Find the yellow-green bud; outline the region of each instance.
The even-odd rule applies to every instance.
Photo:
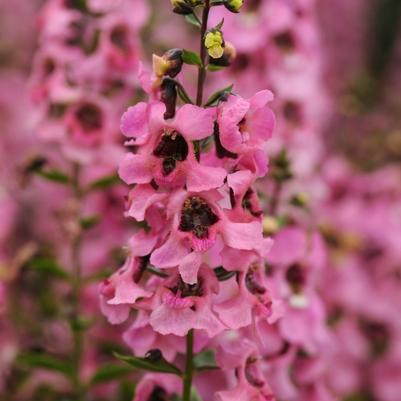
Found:
[[[210,60],[210,64],[217,66],[225,67],[230,66],[235,59],[236,57],[236,50],[233,44],[227,41],[225,41],[224,46],[224,52],[222,57],[218,59],[212,59]]]
[[[170,0],[173,8],[173,12],[178,13],[176,14],[186,15],[191,14],[193,10],[192,9],[191,5],[187,4],[188,3],[184,0]]]
[[[276,233],[279,229],[280,228],[279,223],[274,217],[269,216],[265,216],[262,221],[263,233],[266,235],[271,235]]]
[[[177,13],[178,14],[187,15],[192,13],[193,12],[193,8],[201,4],[203,0],[170,0],[171,4],[173,8],[173,12]]]
[[[165,75],[169,75],[170,77],[174,77],[179,74],[182,68],[183,63],[182,56],[182,49],[170,49],[161,57],[157,55],[153,54],[153,71],[157,77],[162,77]]]
[[[216,59],[220,58],[223,56],[224,52],[224,43],[223,36],[221,32],[222,31],[215,30],[217,31],[211,31],[206,34],[204,44],[207,50],[210,57]]]
[[[167,69],[168,71],[169,64],[168,60],[155,54],[154,53],[152,57],[153,65],[153,71],[157,77],[161,77],[165,75],[166,75]]]
[[[241,8],[243,5],[243,0],[227,0],[225,4],[226,8],[230,10],[231,12],[238,13]]]

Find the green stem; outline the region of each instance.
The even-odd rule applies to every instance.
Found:
[[[269,213],[271,216],[275,216],[277,213],[280,201],[281,194],[282,190],[282,183],[279,181],[275,181],[274,184],[273,190],[272,197],[270,202]]]
[[[73,372],[73,376],[72,378],[75,396],[75,401],[85,401],[85,388],[80,377],[81,365],[81,361],[83,350],[83,343],[84,339],[80,319],[80,305],[81,297],[82,275],[81,259],[82,237],[81,233],[77,233],[73,238],[71,246],[71,257],[73,270],[72,293],[72,309],[71,320],[70,322],[73,334],[73,350],[72,354]],[[78,164],[74,164],[73,168],[72,187],[75,199],[79,207],[83,196],[83,192],[79,181],[80,167]]]
[[[210,0],[205,0],[202,16],[200,42],[200,57],[202,62],[198,70],[197,94],[196,101],[196,106],[202,106],[203,100],[204,84],[205,84],[207,68],[206,63],[207,55],[207,51],[204,45],[204,38],[207,30],[209,14],[211,5]],[[191,395],[192,381],[194,372],[193,359],[194,330],[192,328],[188,333],[186,339],[186,358],[185,371],[183,377],[183,394],[182,401],[191,401]],[[199,141],[194,141],[195,154],[199,161],[200,156],[200,145]]]
[[[194,368],[193,363],[193,349],[194,335],[194,331],[192,328],[188,333],[186,339],[186,362],[184,375],[183,380],[183,396],[182,401],[191,401],[191,391],[193,375]]]
[[[204,45],[204,39],[206,32],[207,28],[210,9],[210,0],[205,0],[205,3],[202,16],[201,34],[200,41],[200,56],[202,63],[198,70],[197,98],[196,103],[199,106],[201,106],[203,102],[203,95],[204,85],[206,77],[206,73],[207,69],[206,62],[207,51]]]
[[[201,32],[200,39],[200,52],[201,64],[198,69],[197,93],[196,102],[196,106],[201,106],[203,102],[203,98],[204,86],[206,78],[207,66],[206,64],[207,52],[206,48],[204,44],[204,39],[206,32],[207,28],[210,9],[210,0],[205,0],[204,8],[202,15]],[[196,158],[199,162],[200,158],[200,145],[199,141],[194,141],[194,149]]]

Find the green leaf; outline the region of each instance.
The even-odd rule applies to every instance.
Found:
[[[84,217],[80,219],[80,225],[83,229],[87,230],[93,227],[98,224],[101,220],[101,217],[98,215],[92,215],[90,216]]]
[[[114,364],[109,363],[102,366],[96,371],[91,380],[91,383],[94,384],[102,383],[115,380],[126,375],[133,370],[129,367],[124,365],[120,365]]]
[[[41,258],[35,258],[31,260],[27,263],[27,267],[31,269],[47,275],[51,275],[57,278],[62,279],[67,279],[71,276],[61,267],[60,267],[54,259],[47,257]]]
[[[205,105],[206,106],[212,106],[217,104],[221,98],[225,96],[226,95],[231,93],[233,88],[233,84],[231,84],[231,85],[216,92],[210,96]]]
[[[74,0],[71,2],[73,7],[82,12],[87,12],[88,10],[86,2],[86,0]]]
[[[104,189],[112,186],[121,182],[117,174],[113,174],[101,178],[93,182],[89,185],[89,189],[92,190]]]
[[[120,384],[119,388],[117,401],[131,401],[133,400],[136,387],[136,383],[132,381],[124,381]]]
[[[223,28],[224,22],[224,18],[222,18],[222,20],[216,25],[214,29],[217,30],[221,30],[222,26]]]
[[[185,20],[189,23],[197,27],[197,28],[201,28],[201,26],[200,22],[197,17],[193,14],[187,14],[189,15],[185,15]]]
[[[196,355],[193,360],[194,365],[197,371],[213,370],[218,369],[218,367],[215,360],[215,356],[213,351],[211,350],[206,350]]]
[[[202,66],[202,62],[200,57],[197,53],[189,51],[185,49],[183,49],[182,58],[183,62],[190,65],[195,65]]]
[[[214,271],[216,276],[219,281],[224,281],[228,280],[232,277],[233,277],[238,273],[235,271],[228,271],[223,268],[222,266],[215,268]]]
[[[180,376],[182,375],[182,372],[174,365],[166,361],[158,350],[153,350],[155,351],[150,351],[149,356],[142,358],[114,353],[115,357],[122,361],[123,361],[136,368],[154,372],[168,373],[173,374]],[[157,358],[151,353],[157,353]]]
[[[208,71],[213,72],[215,72],[223,70],[223,69],[227,67],[223,66],[222,66],[211,64],[210,63],[207,67]]]
[[[95,319],[93,318],[89,318],[83,315],[79,315],[72,319],[70,323],[71,330],[76,333],[81,332],[88,329],[94,324],[95,324]]]
[[[177,85],[177,92],[182,101],[188,104],[194,104],[193,102],[185,90],[182,85]]]
[[[37,174],[44,178],[49,180],[52,181],[63,184],[66,184],[70,182],[70,178],[66,174],[59,170],[55,169],[50,169],[52,170],[41,170],[37,171]]]
[[[41,368],[61,373],[69,377],[72,373],[72,370],[68,363],[63,360],[51,355],[43,353],[27,353],[19,356],[19,362],[30,367],[35,368]]]

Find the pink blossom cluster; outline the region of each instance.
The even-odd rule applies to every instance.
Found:
[[[210,347],[217,352],[216,358],[224,379],[222,383],[214,383],[211,389],[199,385],[198,390],[206,399],[215,393],[219,400],[238,399],[274,399],[259,365],[259,351],[251,332],[276,321],[282,313],[281,304],[265,275],[265,257],[271,246],[271,239],[263,236],[261,207],[254,185],[255,181],[266,174],[268,163],[264,150],[265,142],[270,139],[275,123],[274,115],[268,105],[274,97],[270,91],[264,90],[247,99],[231,94],[215,106],[202,107],[187,103],[173,111],[158,99],[165,100],[163,93],[151,92],[151,101],[138,103],[128,109],[122,118],[121,129],[134,151],[127,154],[120,165],[119,174],[126,183],[134,186],[128,195],[126,215],[144,226],[131,237],[128,244],[128,256],[124,265],[100,286],[102,311],[111,323],[121,323],[127,320],[132,309],[136,310],[134,321],[123,337],[137,356],[151,357],[157,350],[169,362],[179,361],[181,353],[185,353],[183,337],[194,331],[196,353]],[[147,400],[158,391],[165,395],[176,391],[177,378],[159,380],[146,375],[138,387],[135,400]],[[145,88],[151,88],[152,82],[145,82]],[[211,380],[215,372],[208,374]]]
[[[319,284],[328,313],[328,321],[333,335],[333,352],[327,356],[326,369],[324,377],[339,399],[352,395],[385,401],[394,401],[398,399],[400,391],[400,371],[399,364],[401,327],[399,323],[398,313],[401,303],[399,273],[401,226],[401,217],[399,205],[400,191],[399,183],[400,175],[397,168],[388,167],[378,170],[373,173],[355,174],[347,163],[340,159],[334,157],[327,165],[323,173],[330,190],[320,212],[321,222],[331,255],[330,262]]]
[[[119,115],[130,98],[135,97],[136,79],[133,73],[137,66],[140,54],[139,32],[148,20],[148,8],[146,2],[125,0],[116,2],[100,1],[54,0],[46,3],[38,19],[40,48],[35,57],[31,81],[33,97],[37,111],[38,132],[44,140],[60,144],[66,157],[84,164],[93,163],[94,159],[101,162],[116,160],[118,152],[118,123]]]
[[[62,373],[39,368],[30,369],[22,387],[14,377],[20,356],[30,355],[31,349],[41,349],[40,355],[70,359],[74,340],[68,322],[72,307],[70,281],[74,269],[73,242],[80,237],[79,262],[82,266],[82,285],[78,302],[79,314],[90,320],[84,339],[77,373],[83,383],[89,383],[103,364],[102,345],[120,337],[118,331],[92,319],[98,312],[97,276],[102,270],[119,263],[120,245],[126,238],[127,226],[121,215],[125,190],[114,178],[117,159],[123,154],[119,136],[119,116],[130,99],[137,95],[138,86],[134,71],[137,65],[140,52],[139,32],[148,20],[147,2],[135,1],[47,1],[37,17],[38,33],[38,49],[35,55],[28,85],[23,82],[26,71],[20,74],[2,73],[0,77],[2,92],[0,103],[2,107],[0,163],[1,171],[0,198],[1,207],[0,286],[0,306],[1,390],[6,398],[20,400],[38,396],[43,386],[58,394],[71,394],[71,383]],[[118,383],[91,388],[94,394],[117,392]],[[25,38],[24,46],[32,45],[36,35],[29,31],[31,38]],[[40,297],[34,292],[38,281],[43,280]],[[50,295],[52,314],[49,318],[46,313]],[[26,25],[27,29],[35,18],[32,12]],[[50,271],[30,267],[39,264]],[[25,100],[28,90],[33,104]],[[28,110],[26,120],[19,116]],[[21,327],[21,315],[25,316]]]

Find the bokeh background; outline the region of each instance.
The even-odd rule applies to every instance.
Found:
[[[141,61],[149,69],[152,55],[174,47],[197,48],[194,28],[172,13],[168,0],[13,0],[0,3],[0,401],[72,400],[66,371],[76,333],[85,335],[85,347],[78,374],[88,382],[88,400],[132,401],[137,376],[115,362],[112,351],[129,348],[121,339],[122,328],[109,325],[99,311],[98,284],[119,266],[125,257],[123,247],[135,227],[123,217],[126,188],[116,177],[116,167],[124,152],[118,121],[124,109],[145,97],[137,73]],[[237,57],[226,71],[209,73],[208,92],[235,82],[235,90],[244,97],[267,87],[276,94],[273,106],[278,118],[276,134],[266,150],[270,154],[272,174],[258,188],[266,198],[278,191],[274,206],[265,209],[273,217],[269,229],[278,237],[289,221],[306,230],[317,229],[324,240],[328,258],[309,284],[318,298],[323,315],[302,338],[293,339],[294,359],[271,368],[271,385],[280,400],[400,401],[401,397],[401,4],[400,0],[245,0],[244,10],[237,19],[220,10],[214,18],[218,21],[225,14],[225,36],[237,48]],[[75,262],[74,249],[78,237],[83,243],[80,258],[86,286],[81,291],[82,328],[70,328],[77,311],[68,274]],[[288,372],[309,358],[315,363],[310,377],[288,378],[285,386],[281,369]],[[185,69],[183,83],[193,92],[193,70]],[[79,174],[80,180],[70,187],[67,178]],[[307,357],[302,352],[309,344],[315,351]],[[299,317],[309,322],[305,309]]]

